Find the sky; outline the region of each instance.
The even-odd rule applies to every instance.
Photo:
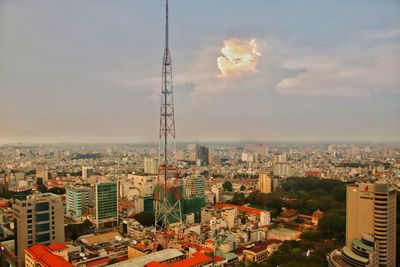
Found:
[[[298,1],[280,0],[170,0],[170,44],[173,66],[177,141],[319,141],[400,141],[400,1],[339,0],[335,1],[307,0]],[[162,57],[164,47],[164,4],[162,0],[88,0],[84,1],[70,0],[0,0],[0,143],[27,142],[152,142],[158,140]]]

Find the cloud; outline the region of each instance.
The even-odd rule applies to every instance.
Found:
[[[362,31],[355,33],[348,39],[343,41],[335,47],[321,50],[303,49],[303,53],[299,55],[294,54],[284,62],[284,66],[291,68],[302,68],[306,71],[295,76],[284,79],[276,86],[277,93],[281,95],[327,96],[333,96],[346,97],[350,96],[357,97],[362,96],[366,97],[378,94],[395,94],[400,93],[400,45],[399,41],[400,33],[400,28],[390,28],[378,31]]]
[[[261,56],[261,54],[257,49],[257,44],[255,39],[251,39],[250,41],[246,41],[237,39],[224,40],[224,46],[221,50],[222,55],[217,58],[218,67],[221,72],[223,76],[235,76],[251,72],[255,72],[258,63]]]

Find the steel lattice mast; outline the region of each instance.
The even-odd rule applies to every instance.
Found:
[[[164,248],[168,248],[168,238],[175,235],[180,229],[182,225],[182,218],[180,198],[180,190],[177,177],[177,173],[175,156],[176,152],[175,143],[175,123],[173,95],[172,68],[171,58],[169,48],[168,0],[165,3],[166,12],[165,23],[165,45],[162,68],[162,77],[161,96],[159,144],[159,165],[158,178],[155,193],[155,245],[159,244]],[[177,228],[170,227],[173,223]]]

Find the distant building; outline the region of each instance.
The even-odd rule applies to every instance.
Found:
[[[144,160],[144,173],[147,174],[158,174],[158,160],[157,158],[149,157],[145,157]]]
[[[346,244],[342,249],[338,249],[332,252],[329,256],[329,266],[343,266],[343,264],[349,264],[359,266],[396,266],[396,190],[389,188],[389,184],[382,182],[376,182],[375,184],[367,183],[363,183],[347,186],[346,215]]]
[[[75,187],[73,188],[66,188],[66,210],[65,212],[66,216],[76,221],[82,221],[84,214],[88,212],[89,205],[93,205],[93,189],[88,187]]]
[[[251,144],[246,146],[246,151],[250,152],[254,154],[254,158],[255,160],[258,159],[258,161],[264,161],[268,154],[268,147],[264,144]]]
[[[90,177],[94,175],[94,168],[91,166],[83,166],[82,169],[82,179],[85,181]]]
[[[286,162],[287,160],[286,154],[281,154],[277,155],[273,155],[272,158],[272,163],[279,162]]]
[[[116,182],[108,181],[110,182],[100,182],[95,185],[95,201],[94,205],[95,211],[95,222],[96,228],[107,227],[112,226],[118,224],[119,217],[118,208],[118,187]]]
[[[290,162],[276,162],[274,163],[273,164],[273,175],[275,176],[284,177],[288,177],[292,175],[292,166]]]
[[[43,194],[28,195],[25,200],[14,199],[13,209],[15,224],[15,253],[18,258],[18,266],[24,266],[24,250],[28,247],[39,243],[48,245],[53,242],[64,242],[64,224],[63,203],[60,196],[49,193]]]
[[[183,150],[177,150],[176,153],[176,159],[177,161],[181,161],[185,160],[185,154]]]
[[[260,173],[259,175],[258,188],[261,193],[271,193],[271,180],[267,173]]]
[[[36,171],[36,179],[41,178],[43,184],[46,184],[48,180],[48,167],[47,165],[43,163],[44,164],[38,164]]]
[[[190,154],[190,159],[195,162],[200,161],[203,166],[203,164],[208,165],[209,163],[209,151],[208,147],[202,146],[201,146],[198,144],[196,144],[194,151],[193,150]]]

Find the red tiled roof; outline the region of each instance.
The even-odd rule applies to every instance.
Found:
[[[197,252],[195,253],[194,253],[192,257],[179,261],[170,265],[170,267],[190,267],[203,263],[208,262],[212,260],[213,259],[203,254]]]
[[[152,261],[150,262],[146,264],[145,263],[145,267],[166,267],[167,265],[165,262],[161,263],[160,263],[156,261]]]
[[[104,258],[97,260],[92,261],[87,263],[86,266],[86,267],[90,267],[103,266],[107,264],[111,259],[112,258],[107,257],[105,258]]]
[[[226,259],[220,256],[215,256],[213,260],[214,260],[214,263],[218,263],[217,262],[225,260]]]
[[[262,210],[255,208],[253,208],[245,206],[239,206],[227,203],[219,203],[221,204],[217,204],[214,206],[218,209],[221,209],[227,207],[232,207],[236,208],[240,211],[241,211],[254,214],[259,216],[262,211]]]
[[[57,243],[53,243],[48,246],[49,249],[53,251],[60,250],[62,250],[68,248],[68,246],[64,243],[59,242]]]
[[[62,267],[72,267],[74,266],[63,258],[59,256],[52,254],[48,248],[44,245],[40,244],[37,244],[29,248],[25,249],[25,252],[29,254],[35,261],[46,267],[55,267],[53,266]]]

